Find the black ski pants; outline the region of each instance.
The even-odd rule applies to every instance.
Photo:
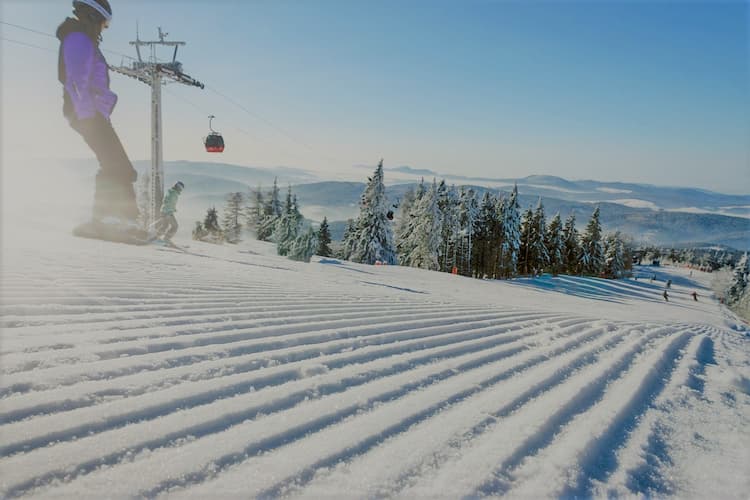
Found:
[[[109,217],[135,221],[138,211],[133,184],[137,178],[137,173],[129,159],[125,150],[110,121],[98,113],[94,118],[79,121],[76,117],[69,118],[72,128],[80,134],[96,156],[100,167],[96,175],[93,211],[93,218],[99,220]]]

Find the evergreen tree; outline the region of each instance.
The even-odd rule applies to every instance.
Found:
[[[438,190],[438,207],[441,219],[441,225],[442,231],[439,255],[440,261],[440,270],[447,272],[451,272],[456,263],[457,246],[459,237],[460,230],[458,216],[459,200],[456,194],[455,185],[448,188],[442,180]]]
[[[415,192],[410,189],[406,194],[401,204],[401,214],[397,226],[397,245],[398,261],[400,265],[407,266],[412,266],[410,259],[413,251],[416,246],[416,241],[414,233],[415,228],[418,221],[417,218],[418,204],[427,191],[422,178]]]
[[[303,224],[304,218],[299,209],[297,197],[295,193],[292,198],[292,213],[298,225]],[[291,193],[291,184],[288,189]]]
[[[269,194],[268,199],[265,206],[264,212],[267,217],[281,217],[283,210],[283,206],[280,197],[280,191],[278,187],[278,180],[279,179],[275,178],[272,188]]]
[[[273,237],[277,245],[277,254],[284,256],[288,255],[295,240],[299,232],[299,218],[295,210],[292,197],[291,187],[289,187],[284,207],[282,213],[275,226]]]
[[[340,258],[344,260],[350,260],[353,251],[354,243],[357,238],[357,230],[355,221],[352,219],[348,219],[343,235],[342,242]]]
[[[408,259],[411,266],[432,270],[439,270],[439,253],[442,233],[441,222],[441,217],[438,205],[438,191],[437,184],[434,180],[432,186],[416,204],[413,211],[415,224],[412,236],[413,240],[413,248]]]
[[[391,226],[387,217],[388,207],[386,198],[383,171],[383,160],[381,160],[372,177],[368,178],[368,184],[362,196],[360,204],[360,213],[356,225],[356,237],[353,241],[353,248],[351,259],[356,262],[371,264],[378,262],[389,264],[396,264],[396,257]]]
[[[332,251],[330,247],[331,243],[331,237],[329,225],[326,217],[325,216],[319,228],[317,235],[318,246],[316,250],[316,254],[322,257],[329,257],[332,255]]]
[[[279,218],[278,216],[264,216],[261,220],[260,224],[256,232],[256,236],[258,240],[265,241],[271,241]]]
[[[750,265],[747,252],[746,251],[734,267],[732,278],[727,294],[727,302],[730,304],[734,304],[740,300],[748,287],[748,274],[750,271]]]
[[[207,212],[203,222],[203,227],[207,234],[204,238],[204,241],[208,241],[214,243],[221,243],[224,239],[223,232],[219,224],[218,217],[218,212],[215,207],[210,207]]]
[[[490,275],[494,278],[500,278],[504,275],[502,268],[503,264],[505,247],[504,243],[505,231],[504,227],[507,208],[508,206],[508,199],[504,196],[500,196],[496,199],[495,210],[495,215],[490,233],[491,237],[491,242],[490,263],[491,261]]]
[[[555,276],[562,272],[565,268],[565,261],[564,257],[565,251],[565,243],[563,233],[562,221],[559,213],[557,213],[548,226],[545,241],[548,257],[549,255],[549,264],[548,269]]]
[[[409,188],[405,193],[399,204],[399,211],[400,213],[395,226],[395,236],[397,256],[399,264],[409,267],[408,257],[412,250],[411,243],[411,235],[413,231],[413,217],[412,210],[416,201],[416,194],[414,190]]]
[[[598,206],[594,211],[581,240],[581,263],[583,273],[592,276],[598,276],[604,271],[604,255],[602,241],[602,232],[600,220],[600,210]]]
[[[546,233],[546,220],[544,206],[540,197],[536,210],[534,210],[531,245],[531,255],[532,271],[540,272],[549,266],[549,257],[545,243]]]
[[[530,274],[533,268],[531,260],[533,258],[533,254],[532,250],[534,233],[534,213],[530,207],[523,212],[521,227],[521,239],[520,246],[519,267],[522,273],[526,275]]]
[[[622,250],[623,268],[623,275],[627,274],[628,272],[632,271],[634,259],[635,251],[634,249],[635,247],[632,236],[620,234],[620,242]]]
[[[310,226],[306,231],[302,231],[294,240],[289,250],[289,254],[288,255],[290,259],[305,262],[309,262],[319,244],[315,231]]]
[[[576,219],[574,214],[571,214],[566,220],[563,231],[564,249],[564,269],[566,273],[574,275],[580,272],[581,251],[579,243],[579,236],[575,224]]]
[[[459,198],[459,240],[456,260],[459,273],[464,276],[471,276],[472,272],[472,265],[473,239],[476,229],[479,210],[475,194],[473,189],[466,189],[462,187]]]
[[[262,240],[268,239],[266,235],[262,234],[262,229],[265,216],[265,202],[261,186],[258,185],[257,189],[251,192],[248,198],[249,202],[246,213],[247,228],[255,232],[257,239]]]
[[[521,242],[521,217],[520,206],[518,200],[518,195],[517,184],[514,188],[505,207],[501,257],[502,255],[501,268],[502,274],[506,277],[512,277],[518,274]]]
[[[241,217],[243,210],[243,194],[239,192],[227,194],[227,204],[225,208],[223,220],[224,236],[226,242],[234,244],[239,242],[242,230]]]
[[[193,240],[202,241],[206,239],[208,235],[208,231],[203,227],[203,225],[200,221],[196,221],[195,226],[192,232],[192,236]]]
[[[474,255],[472,256],[473,266],[473,275],[477,277],[490,277],[492,268],[493,245],[494,241],[493,236],[493,230],[496,218],[495,204],[495,200],[493,196],[489,191],[485,191],[480,204],[477,225],[477,231],[474,237]]]
[[[283,205],[281,204],[277,178],[275,178],[272,189],[264,199],[263,208],[263,214],[257,229],[257,239],[264,241],[270,241],[273,237],[277,223],[282,214]]]
[[[210,233],[215,233],[222,232],[218,221],[218,213],[215,207],[210,207],[207,211],[203,224],[204,228]]]
[[[604,272],[606,277],[615,279],[620,278],[624,275],[625,271],[624,248],[624,244],[622,240],[620,232],[609,233],[605,239],[604,251],[605,255]]]

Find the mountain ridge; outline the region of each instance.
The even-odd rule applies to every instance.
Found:
[[[750,196],[723,194],[697,188],[686,188],[617,182],[583,181],[570,181],[560,177],[545,175],[532,175],[519,179],[496,179],[486,185],[475,183],[459,183],[475,190],[480,195],[488,189],[496,193],[507,193],[517,183],[522,206],[534,205],[541,196],[549,217],[559,211],[563,217],[574,213],[581,228],[597,203],[602,207],[602,222],[606,230],[620,230],[645,243],[671,245],[697,241],[713,244],[723,244],[740,249],[750,249]],[[288,167],[271,168],[242,166],[229,164],[178,161],[165,163],[166,186],[183,179],[187,186],[180,203],[180,212],[191,220],[201,220],[209,206],[221,207],[228,191],[241,191],[247,193],[259,186],[268,191],[275,178],[283,192],[290,183],[306,217],[314,221],[328,217],[335,238],[344,229],[341,222],[356,215],[360,196],[364,189],[364,174],[361,181],[323,180],[314,172]],[[387,184],[388,197],[395,203],[407,189],[417,184],[412,180],[401,178]],[[76,162],[75,170],[83,175],[94,176],[95,162]],[[149,162],[135,162],[136,168],[142,173],[147,171]],[[445,180],[451,185],[451,177]]]

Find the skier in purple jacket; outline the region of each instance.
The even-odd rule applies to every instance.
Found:
[[[110,116],[117,102],[117,96],[109,88],[109,67],[99,47],[102,31],[107,28],[112,17],[112,10],[107,0],[73,0],[74,18],[68,18],[58,27],[57,36],[61,43],[59,57],[59,79],[64,87],[64,100],[63,113],[74,130],[80,134],[96,156],[100,166],[96,176],[92,221],[83,226],[104,232],[120,231],[138,237],[145,236],[137,229],[136,220],[138,212],[133,184],[138,176],[110,122]]]

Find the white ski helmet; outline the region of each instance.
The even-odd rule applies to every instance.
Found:
[[[73,7],[77,7],[79,5],[83,5],[87,6],[91,8],[101,15],[104,21],[110,22],[112,18],[112,10],[109,4],[108,0],[73,0]]]

